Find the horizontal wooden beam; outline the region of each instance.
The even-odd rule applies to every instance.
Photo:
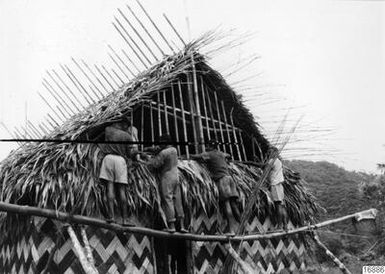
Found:
[[[0,202],[0,210],[9,213],[43,217],[58,220],[62,222],[89,225],[123,233],[129,233],[146,235],[152,237],[181,239],[195,241],[218,242],[234,242],[249,241],[263,239],[268,239],[290,235],[313,230],[326,226],[358,217],[362,214],[367,214],[376,209],[371,209],[359,212],[335,219],[322,222],[317,224],[305,226],[284,232],[279,232],[263,234],[257,234],[241,236],[213,235],[189,234],[191,233],[170,233],[149,228],[141,227],[127,227],[114,223],[108,223],[104,220],[80,215],[73,215],[63,212],[35,207],[29,206],[12,204],[3,202]]]

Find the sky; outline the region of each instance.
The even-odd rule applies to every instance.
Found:
[[[250,0],[238,1],[216,0],[207,1],[199,0],[141,0],[143,4],[160,27],[170,30],[161,14],[165,12],[186,40],[193,39],[212,29],[223,31],[233,30],[238,35],[252,34],[252,38],[238,47],[212,57],[210,61],[219,71],[230,75],[226,78],[238,93],[242,94],[266,135],[275,142],[278,137],[277,132],[284,131],[290,140],[282,153],[286,158],[293,159],[327,160],[350,170],[376,172],[376,163],[385,162],[385,107],[385,47],[384,43],[385,25],[385,1],[314,0],[298,1],[272,1]],[[116,8],[121,8],[127,15],[126,3],[138,11],[138,4],[133,0],[84,0],[80,1],[70,0],[2,0],[0,4],[0,121],[11,129],[24,126],[26,119],[38,124],[49,110],[37,93],[47,94],[41,83],[47,69],[60,70],[59,64],[71,64],[71,57],[84,58],[87,62],[113,66],[107,55],[107,43],[118,49],[127,48],[111,24],[115,16],[120,16]],[[232,68],[238,61],[251,59],[255,54],[259,57],[255,62],[241,70],[232,73]],[[0,159],[4,159],[17,144],[0,143]],[[10,138],[8,132],[0,125],[0,138]],[[291,134],[292,127],[298,122],[297,130]],[[169,32],[172,41],[179,40]]]

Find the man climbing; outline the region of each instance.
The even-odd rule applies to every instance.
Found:
[[[101,167],[99,177],[101,181],[107,185],[108,213],[107,222],[112,222],[115,220],[114,213],[115,189],[118,194],[122,220],[122,224],[126,226],[131,226],[128,222],[128,207],[126,195],[126,187],[128,184],[127,167],[131,163],[130,156],[131,149],[129,144],[101,144],[100,148],[104,156]],[[122,118],[122,121],[116,122],[105,128],[105,141],[111,141],[115,142],[122,141],[132,141],[131,137],[127,132],[129,122],[126,118]]]
[[[176,231],[175,221],[178,221],[180,232],[185,233],[189,232],[185,229],[184,222],[184,213],[181,194],[181,187],[179,181],[178,170],[177,166],[178,162],[177,149],[171,145],[171,139],[170,135],[163,135],[159,138],[159,142],[162,143],[152,159],[149,160],[148,164],[150,168],[154,169],[158,172],[160,180],[160,187],[162,198],[163,209],[166,216],[168,227],[164,230],[172,233]]]
[[[276,212],[278,229],[279,228],[287,230],[287,214],[286,209],[284,203],[284,192],[283,183],[284,181],[283,166],[280,158],[278,148],[271,146],[268,150],[268,160],[267,164],[271,167],[268,178],[269,182],[269,185],[271,196],[274,202]]]
[[[218,143],[216,140],[210,140],[208,144],[207,151],[203,153],[191,156],[191,159],[202,160],[206,163],[211,175],[212,180],[216,183],[219,192],[219,196],[220,202],[224,204],[224,208],[227,220],[228,220],[229,232],[230,234],[234,234],[236,229],[236,220],[239,221],[241,216],[239,211],[238,204],[238,199],[239,195],[235,183],[230,175],[228,168],[228,164],[226,160],[230,157],[230,155],[220,151],[217,149]]]

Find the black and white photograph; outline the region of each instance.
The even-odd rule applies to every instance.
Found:
[[[353,273],[372,274],[385,273],[385,121],[385,0],[243,0],[194,0],[0,0],[0,273],[88,274],[123,273],[163,274],[198,273],[304,273]]]

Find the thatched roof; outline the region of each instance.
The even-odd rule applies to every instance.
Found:
[[[101,158],[97,145],[92,144],[48,143],[29,143],[12,152],[0,165],[1,200],[9,203],[24,204],[93,216],[100,216],[106,204],[106,193],[102,185],[97,182]],[[198,52],[200,47],[205,41],[201,39],[187,45],[184,50],[172,56],[167,56],[160,62],[139,75],[135,79],[66,121],[62,126],[49,134],[46,138],[57,139],[83,139],[88,132],[118,119],[139,102],[145,100],[153,93],[168,86],[177,76],[191,70],[191,56],[193,55],[197,70],[206,75],[211,83],[221,95],[226,104],[234,108],[234,122],[239,128],[247,129],[248,133],[256,137],[261,145],[267,146],[268,142],[259,131],[251,113],[242,103],[240,97],[236,95],[221,76],[207,64],[205,57]],[[205,167],[193,161],[180,161],[180,167],[184,197],[193,210],[200,208],[208,209],[217,207],[218,197],[216,186],[211,180]],[[160,199],[156,180],[151,172],[143,165],[132,166],[129,173],[128,202],[132,214],[158,214]],[[313,197],[305,191],[298,178],[291,177],[291,184],[286,184],[288,209],[295,222],[302,223],[311,219],[316,210]],[[231,171],[237,182],[244,203],[261,172],[259,169],[240,164],[232,164]],[[266,190],[262,189],[256,206],[262,214],[269,214],[270,210]],[[7,223],[3,214],[0,222],[4,228]],[[293,173],[287,172],[289,178]]]

